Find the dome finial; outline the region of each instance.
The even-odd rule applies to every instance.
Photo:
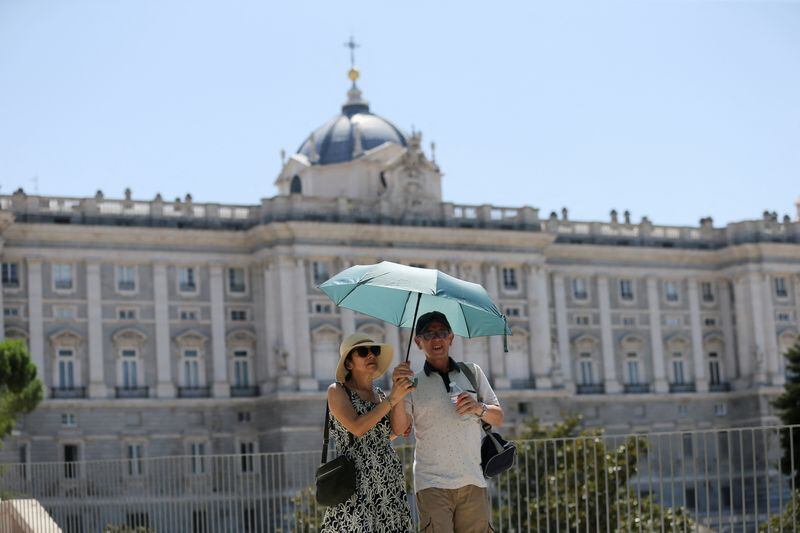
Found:
[[[348,73],[348,77],[351,81],[352,85],[347,94],[348,98],[342,108],[343,113],[349,117],[360,112],[369,112],[368,102],[362,98],[362,93],[356,83],[360,76],[360,72],[355,66],[355,49],[360,47],[351,34],[350,40],[343,45],[350,49],[350,59],[351,67]]]
[[[343,45],[350,49],[350,61],[351,67],[348,73],[348,78],[352,81],[354,89],[356,86],[356,82],[359,77],[359,72],[355,65],[355,49],[361,46],[357,43],[356,43],[353,36],[351,35],[349,40]]]

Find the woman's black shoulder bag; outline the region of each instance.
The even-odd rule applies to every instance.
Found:
[[[481,467],[485,477],[489,478],[494,477],[507,470],[514,465],[516,454],[516,445],[503,439],[500,434],[491,431],[492,426],[485,422],[481,421],[483,430],[486,435],[482,440],[481,449]],[[478,402],[483,402],[476,380],[474,371],[465,363],[458,363],[460,369],[464,373],[475,390],[478,397]]]
[[[324,431],[321,464],[316,473],[316,500],[320,505],[329,506],[335,506],[349,499],[356,490],[356,468],[354,462],[342,454],[329,462],[327,461],[330,423],[329,408],[326,399],[325,427]],[[353,435],[348,433],[351,446],[353,443]]]

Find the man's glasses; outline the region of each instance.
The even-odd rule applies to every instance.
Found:
[[[446,338],[450,335],[450,331],[443,329],[432,331],[427,331],[420,334],[418,336],[427,341],[435,339],[442,339]]]
[[[366,358],[370,354],[371,354],[377,357],[381,354],[381,347],[376,345],[371,346],[362,346],[356,347],[351,350],[351,354],[355,354],[362,358]]]

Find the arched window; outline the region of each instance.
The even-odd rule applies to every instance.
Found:
[[[290,183],[290,194],[302,194],[302,184],[299,176],[295,175],[292,179]]]

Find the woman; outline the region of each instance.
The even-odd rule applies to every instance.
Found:
[[[410,380],[394,386],[388,397],[380,388],[373,385],[373,381],[385,373],[392,361],[393,349],[390,345],[376,343],[365,334],[356,333],[347,337],[340,346],[340,357],[336,372],[336,382],[328,388],[328,403],[331,415],[331,435],[339,451],[355,462],[357,472],[356,491],[347,501],[326,510],[322,526],[322,532],[399,533],[412,531],[412,521],[407,502],[402,464],[389,442],[393,433],[389,415],[392,409],[404,409],[403,398],[414,389]]]

